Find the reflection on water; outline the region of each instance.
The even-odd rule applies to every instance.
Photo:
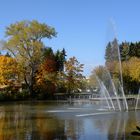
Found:
[[[93,103],[92,105],[87,104],[85,105],[72,105],[61,103],[62,104],[54,103],[37,102],[31,104],[27,102],[18,103],[6,103],[0,105],[0,140],[60,140],[66,140],[64,139],[73,140],[92,140],[90,139],[99,140],[117,140],[121,139],[128,140],[140,139],[140,137],[131,135],[132,131],[136,130],[136,125],[140,125],[140,111],[121,112],[123,113],[118,112],[109,114],[89,116],[85,117],[76,117],[77,114],[84,114],[91,113],[95,112]],[[62,110],[63,108],[63,112],[49,112],[49,110]]]

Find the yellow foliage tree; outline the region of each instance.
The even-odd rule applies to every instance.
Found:
[[[16,78],[17,71],[16,67],[17,65],[15,59],[14,59],[10,57],[4,56],[0,56],[0,85],[4,85],[7,84],[5,85],[9,84],[10,80],[12,80]]]
[[[140,58],[135,57],[131,57],[133,58],[129,59],[129,61],[127,61],[123,62],[123,66],[122,64],[123,68],[123,74],[127,76],[130,76],[132,80],[137,81],[139,81],[140,83]]]

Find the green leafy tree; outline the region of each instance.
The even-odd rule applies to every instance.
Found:
[[[36,72],[40,63],[42,59],[42,51],[44,47],[44,45],[42,39],[46,38],[50,39],[56,35],[55,29],[49,26],[44,23],[39,23],[38,21],[32,20],[34,21],[23,21],[12,24],[8,27],[7,27],[6,31],[7,41],[4,47],[6,49],[10,52],[10,54],[14,56],[15,57],[18,64],[20,73],[26,84],[29,90],[31,96],[35,95],[34,94],[34,92],[35,76]]]
[[[74,57],[70,58],[68,58],[70,59],[66,61],[65,64],[65,84],[67,91],[67,93],[71,93],[72,91],[77,90],[81,85],[84,78],[85,80],[85,78],[82,74],[83,70],[83,66],[85,65],[79,63],[78,60]]]

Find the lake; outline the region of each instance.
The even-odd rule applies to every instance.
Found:
[[[132,136],[131,133],[133,131],[137,131],[136,126],[140,126],[140,111],[118,112],[103,110],[100,108],[98,108],[98,103],[84,103],[76,102],[78,103],[55,102],[41,101],[39,102],[20,102],[0,103],[0,140],[120,140],[139,140],[140,136]]]

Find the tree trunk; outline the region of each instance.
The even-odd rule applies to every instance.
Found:
[[[33,90],[34,84],[34,77],[31,77],[29,82],[27,79],[25,75],[24,79],[27,87],[28,88],[30,97],[34,98],[35,97],[34,92],[34,88]]]

